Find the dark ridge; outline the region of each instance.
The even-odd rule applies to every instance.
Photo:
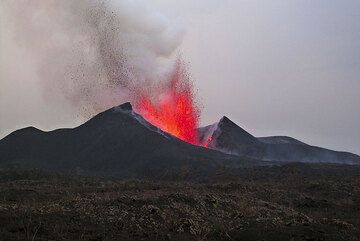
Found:
[[[224,116],[219,122],[211,136],[209,146],[210,148],[234,155],[245,156],[266,161],[287,162],[323,163],[356,164],[360,164],[360,157],[354,154],[345,152],[339,152],[309,145],[290,137],[282,136],[277,136],[257,138],[252,135],[237,125],[228,118]],[[201,134],[210,130],[211,126],[199,128]]]
[[[125,111],[131,111],[133,110],[132,106],[130,102],[127,102],[123,104],[113,108],[115,109],[119,109]]]
[[[258,140],[253,136],[238,126],[228,118],[224,116],[219,122],[216,129],[213,133],[209,145],[210,148],[221,150],[232,154],[236,154],[238,150],[243,148],[243,146],[254,145],[258,144]]]
[[[234,136],[234,140],[233,141],[238,143],[245,144],[254,144],[258,143],[258,140],[252,135],[237,125],[235,123],[225,116],[220,120],[218,127],[220,128],[221,132],[220,136],[225,136],[223,135],[229,136],[233,135]],[[227,144],[231,144],[230,142]]]
[[[270,136],[268,137],[258,137],[257,139],[262,142],[269,144],[293,144],[306,145],[306,143],[300,141],[294,138],[286,136]]]

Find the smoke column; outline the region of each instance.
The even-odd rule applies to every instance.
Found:
[[[83,0],[79,1],[69,0],[1,0],[0,9],[7,24],[7,28],[14,42],[19,49],[28,53],[36,66],[36,76],[41,87],[43,97],[49,104],[55,103],[63,97],[75,111],[88,117],[105,109],[128,100],[134,103],[139,112],[155,124],[174,134],[189,142],[196,143],[196,133],[179,134],[178,127],[166,128],[171,121],[179,122],[179,128],[196,128],[198,124],[199,110],[196,106],[191,84],[184,68],[174,61],[174,54],[182,39],[182,31],[175,27],[170,25],[168,19],[149,6],[148,1],[124,0]],[[162,114],[166,112],[163,106],[180,108],[185,119],[165,120]],[[185,101],[181,93],[191,100]],[[1,61],[10,61],[6,57]],[[183,123],[187,121],[193,122],[190,124]],[[20,65],[16,71],[21,71]],[[5,81],[3,77],[0,84]],[[168,100],[165,105],[164,99]]]

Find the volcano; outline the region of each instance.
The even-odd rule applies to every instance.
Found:
[[[103,175],[107,176],[161,179],[185,178],[194,179],[200,178],[215,174],[225,168],[229,170],[235,170],[241,167],[248,167],[293,162],[321,162],[347,164],[360,164],[360,157],[351,153],[337,152],[308,145],[290,137],[273,137],[257,138],[250,134],[226,117],[222,118],[218,123],[195,130],[198,134],[203,146],[193,145],[178,138],[153,125],[133,110],[131,103],[127,103],[112,108],[97,115],[79,127],[68,129],[60,129],[48,132],[31,127],[15,131],[0,141],[0,167],[27,167],[89,175]]]
[[[183,141],[151,124],[134,111],[130,103],[126,103],[110,109],[97,115],[82,125],[72,129],[60,129],[48,132],[41,131],[33,127],[22,129],[14,132],[0,141],[0,166],[15,166],[37,168],[90,175],[101,175],[123,177],[144,177],[160,179],[170,179],[179,175],[191,178],[201,177],[215,172],[219,168],[228,163],[232,165],[254,165],[258,161],[228,155],[218,151],[192,145]]]

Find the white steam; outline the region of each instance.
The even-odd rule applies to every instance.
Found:
[[[0,51],[5,51],[8,56],[1,58],[0,77],[0,86],[4,87],[13,83],[31,83],[27,79],[13,79],[18,76],[37,79],[32,83],[40,86],[39,92],[49,105],[57,103],[82,113],[92,114],[118,104],[123,101],[132,99],[137,88],[145,86],[152,86],[164,79],[164,75],[167,71],[173,53],[180,44],[182,32],[170,25],[168,20],[162,15],[151,8],[148,1],[122,0],[5,0],[1,0],[0,4],[1,22],[0,34],[6,38],[11,46],[10,50],[0,41]],[[20,55],[30,59],[34,67],[32,72],[27,66],[23,66]],[[26,77],[20,74],[22,70],[27,71]],[[14,89],[13,98],[18,98]],[[10,70],[4,66],[11,66]]]

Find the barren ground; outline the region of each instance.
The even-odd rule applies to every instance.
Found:
[[[221,174],[202,182],[157,182],[134,180],[121,180],[109,178],[69,176],[33,170],[0,170],[0,240],[122,240],[238,240],[272,240],[276,241],[287,240],[360,240],[360,167],[323,165],[289,165],[282,167],[268,167],[240,170],[237,176]]]

